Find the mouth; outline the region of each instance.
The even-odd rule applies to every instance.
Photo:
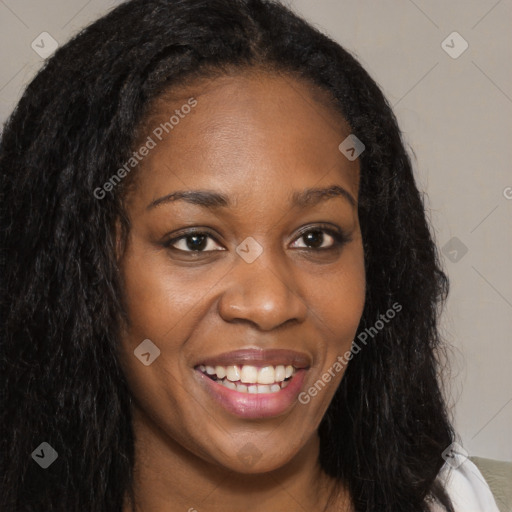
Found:
[[[244,349],[203,360],[194,366],[194,373],[201,387],[206,393],[205,398],[221,406],[226,411],[236,416],[248,419],[275,417],[289,412],[295,403],[304,383],[305,376],[310,366],[310,358],[298,352],[278,349],[266,350]]]
[[[243,393],[259,394],[276,393],[287,387],[290,381],[298,370],[292,365],[265,366],[261,367],[250,365],[209,366],[199,365],[198,370],[202,372],[205,376],[228,389]]]

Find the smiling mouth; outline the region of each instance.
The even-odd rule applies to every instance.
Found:
[[[276,393],[287,387],[290,381],[298,370],[291,365],[264,366],[260,367],[249,365],[209,366],[200,365],[196,368],[209,378],[219,384],[227,388],[241,393],[258,394],[263,394]]]

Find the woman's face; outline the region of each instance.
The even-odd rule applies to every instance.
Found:
[[[161,450],[186,454],[245,474],[274,470],[304,453],[318,439],[316,431],[342,377],[337,358],[349,350],[363,310],[365,289],[363,249],[357,211],[359,164],[346,158],[337,147],[350,134],[348,126],[327,102],[326,94],[294,79],[265,73],[221,77],[175,93],[160,103],[141,140],[150,148],[138,165],[135,190],[127,197],[127,212],[132,226],[121,264],[129,323],[125,328],[122,343],[122,363],[134,401],[134,427],[138,438],[156,436]],[[171,195],[184,191],[196,194],[172,199]],[[307,189],[332,189],[325,195]]]

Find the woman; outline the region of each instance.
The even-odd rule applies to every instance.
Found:
[[[264,0],[131,0],[86,29],[54,55],[29,86],[3,132],[0,159],[3,198],[2,375],[2,510],[175,512],[179,510],[460,511],[450,481],[460,481],[467,500],[477,491],[462,469],[449,470],[443,456],[455,440],[437,380],[440,341],[436,325],[439,308],[448,290],[395,118],[377,85],[347,52],[279,4]],[[459,468],[478,470],[467,460]]]

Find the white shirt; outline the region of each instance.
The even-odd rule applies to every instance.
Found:
[[[469,459],[461,455],[455,455],[455,462],[452,460],[450,465],[447,461],[439,472],[438,477],[441,481],[454,506],[455,512],[499,512],[499,511],[492,493],[482,474],[474,463]],[[432,504],[432,512],[440,512],[445,510],[436,503]]]

